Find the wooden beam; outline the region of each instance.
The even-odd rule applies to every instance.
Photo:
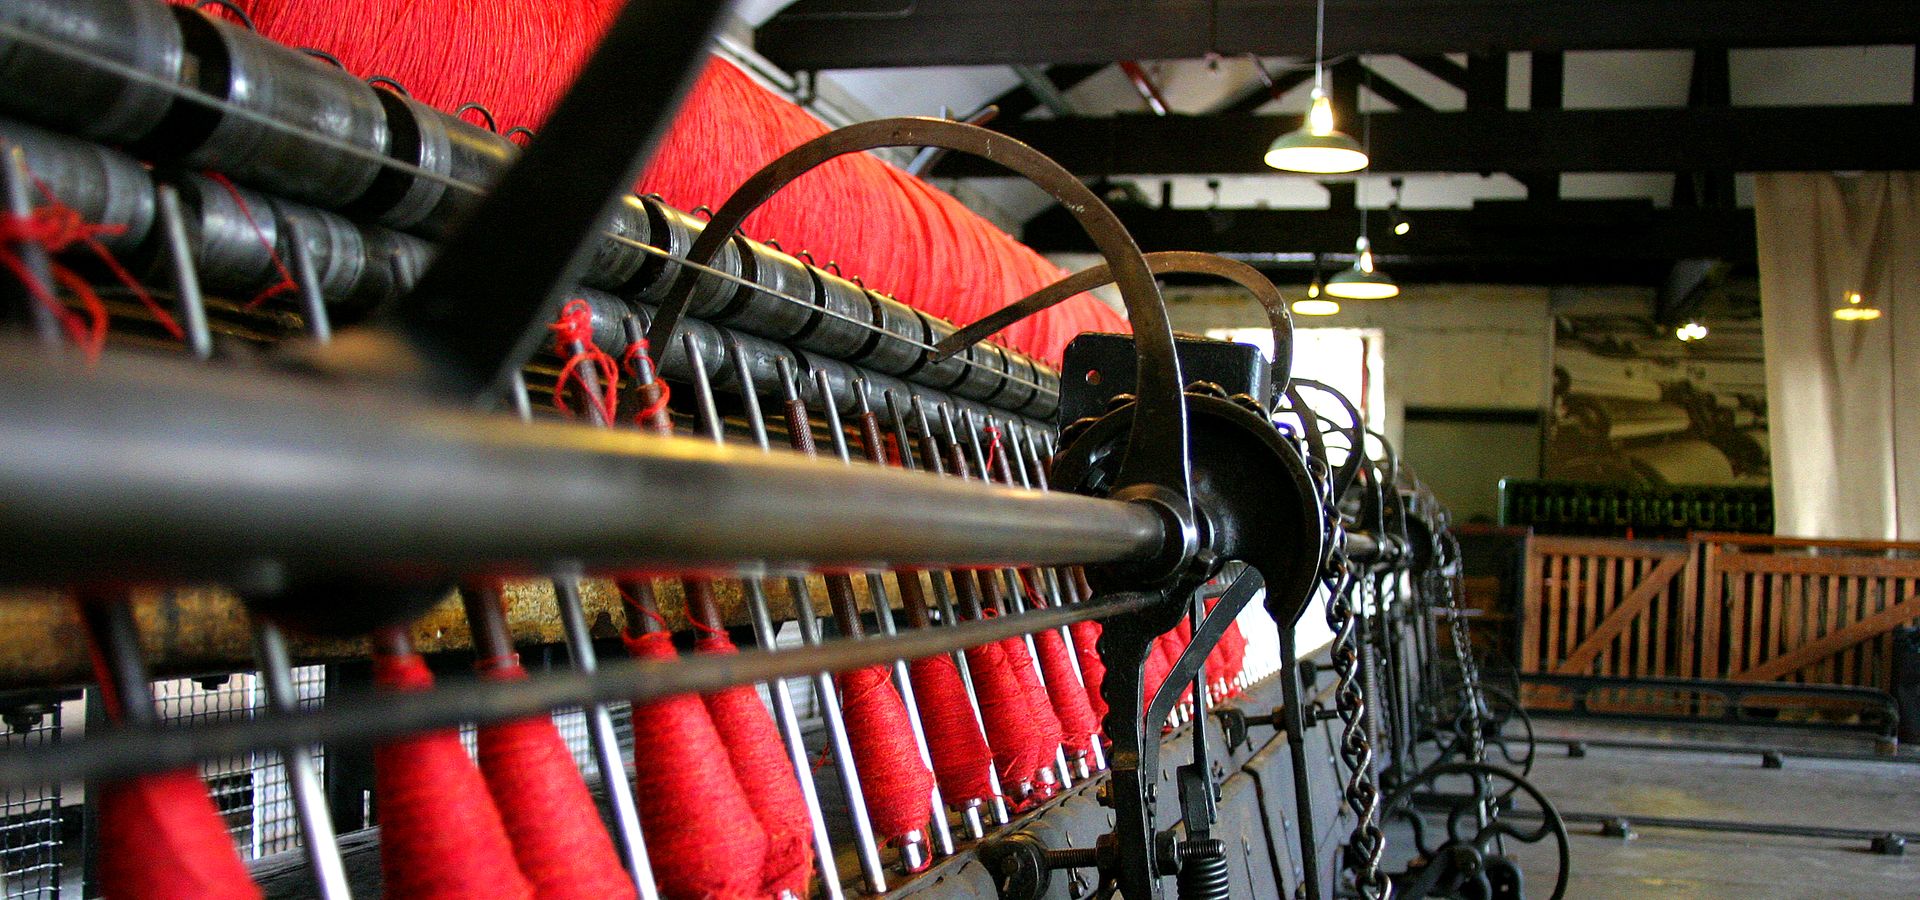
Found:
[[[1314,0],[1161,0],[1121,3],[1103,0],[799,0],[756,32],[756,49],[787,70],[918,66],[1047,63],[1103,63],[1124,59],[1200,58],[1210,53],[1305,57],[1313,53]],[[1364,52],[1431,56],[1453,52],[1686,48],[1711,45],[1737,47],[1820,46],[1912,43],[1920,39],[1920,20],[1908,0],[1400,0],[1328,0],[1326,39],[1328,57]]]
[[[1871,106],[1536,110],[1489,109],[1459,112],[1403,111],[1372,116],[1373,174],[1435,172],[1607,172],[1905,170],[1920,169],[1920,106],[1904,104]],[[1273,138],[1299,125],[1297,116],[1197,116],[1171,115],[1006,121],[1001,130],[1034,146],[1080,176],[1271,173],[1261,158]],[[956,155],[943,165],[942,174],[959,176],[1001,174],[990,166]]]
[[[1686,566],[1689,556],[1684,554],[1666,557],[1627,595],[1579,645],[1566,655],[1557,668],[1556,674],[1567,675],[1585,674],[1586,670],[1603,649],[1632,623]]]
[[[1778,679],[1920,617],[1920,596],[1912,596],[1898,604],[1850,624],[1784,654],[1733,675],[1731,680],[1746,681],[1765,681]]]

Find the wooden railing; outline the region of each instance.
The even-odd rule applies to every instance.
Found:
[[[1822,541],[1702,532],[1681,543],[1536,536],[1529,541],[1521,626],[1521,672],[1637,678],[1660,677],[1837,684],[1888,689],[1894,628],[1920,622],[1920,543]]]

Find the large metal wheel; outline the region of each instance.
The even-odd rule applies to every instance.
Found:
[[[1454,900],[1517,900],[1526,896],[1526,882],[1542,883],[1539,872],[1528,878],[1513,854],[1519,845],[1536,845],[1551,839],[1555,866],[1549,900],[1564,898],[1570,867],[1570,839],[1557,810],[1538,788],[1514,772],[1489,764],[1460,762],[1435,765],[1398,787],[1385,801],[1383,825],[1406,825],[1416,854],[1404,871],[1394,876],[1395,895],[1410,900],[1421,898],[1450,898]]]

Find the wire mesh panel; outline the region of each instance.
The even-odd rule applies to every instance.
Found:
[[[10,789],[0,792],[0,869],[5,875],[0,896],[7,899],[54,900],[61,892],[61,792],[58,783],[29,789]],[[4,736],[0,736],[0,749],[9,749],[58,741],[62,732],[61,707],[52,703],[37,716],[9,716]]]
[[[208,761],[201,766],[201,774],[244,859],[252,859],[300,848],[302,842],[285,766],[277,753],[269,751]],[[248,717],[270,704],[257,673],[245,672],[221,677],[156,681],[153,692],[162,718],[169,723],[202,724]],[[324,666],[305,666],[293,668],[293,683],[302,708],[317,708],[324,698]],[[314,748],[316,772],[324,777],[324,751]]]

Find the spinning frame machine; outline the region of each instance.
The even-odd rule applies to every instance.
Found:
[[[797,146],[751,178],[706,221],[628,189],[705,43],[717,9],[701,2],[630,3],[525,152],[505,138],[198,11],[143,0],[26,0],[0,13],[0,139],[4,143],[10,308],[23,333],[0,344],[0,526],[15,549],[0,565],[6,583],[75,597],[120,721],[80,742],[0,753],[0,782],[126,782],[233,752],[278,751],[287,761],[314,892],[333,899],[353,892],[306,747],[382,745],[465,723],[506,723],[584,706],[600,772],[627,771],[606,704],[632,700],[636,718],[675,699],[764,685],[780,759],[800,793],[813,872],[772,895],[969,891],[990,880],[1004,897],[1071,895],[1178,896],[1520,896],[1526,884],[1508,844],[1557,842],[1556,898],[1566,887],[1566,830],[1522,772],[1487,759],[1489,740],[1519,764],[1478,681],[1460,603],[1460,559],[1443,510],[1336,391],[1291,372],[1291,322],[1275,288],[1246,265],[1197,253],[1142,253],[1090,189],[1032,149],[972,124],[908,118],[859,123]],[[738,232],[747,214],[801,175],[839,156],[886,147],[935,148],[990,158],[1056,197],[1088,231],[1106,262],[958,328]],[[516,638],[502,613],[501,579],[549,580],[572,669],[328,699],[321,711],[298,711],[286,673],[309,635],[372,636],[380,653],[408,657],[404,625],[456,589],[464,596],[476,656],[510,660]],[[243,721],[184,728],[154,722],[129,595],[138,588],[222,584],[244,602],[272,710]],[[967,702],[954,727],[1000,741],[980,651],[995,645],[1023,681],[1031,716],[1058,706],[1040,758],[1009,768],[993,746],[984,789],[947,777],[946,742],[916,695],[922,661],[950,660]],[[1248,346],[1174,336],[1153,277],[1168,271],[1214,276],[1245,287],[1273,324],[1275,360]],[[984,339],[1104,282],[1118,285],[1134,334],[1081,336],[1067,349],[1064,372]],[[638,897],[681,895],[657,870],[664,841],[624,777],[602,780],[613,846]],[[1244,607],[1260,596],[1282,636],[1279,674],[1239,672],[1221,642]],[[600,663],[584,597],[605,577],[617,584],[629,639],[665,652]],[[877,767],[844,709],[879,690],[899,709],[909,754]],[[1227,771],[1259,772],[1262,866],[1244,826],[1231,861]],[[1292,630],[1319,595],[1333,639],[1323,665],[1295,659]],[[677,657],[669,644],[676,615],[717,641],[732,630],[756,649]],[[812,691],[835,779],[821,782],[788,681]],[[579,422],[534,421],[527,374],[578,415]],[[213,360],[215,333],[271,346],[257,364]],[[918,765],[907,820],[874,797]],[[125,342],[179,346],[187,356],[102,348],[107,312]],[[1311,393],[1332,394],[1345,418],[1314,413]],[[1525,829],[1509,811],[1522,801],[1540,807]],[[802,646],[776,646],[790,619]],[[1439,627],[1457,658],[1443,666]]]

